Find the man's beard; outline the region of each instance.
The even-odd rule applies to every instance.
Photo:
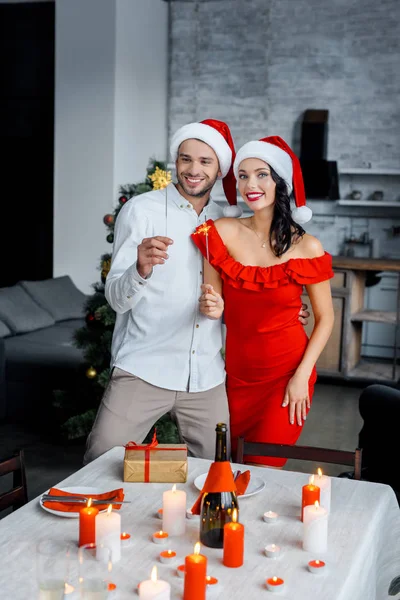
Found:
[[[209,191],[211,191],[215,184],[217,180],[218,176],[217,175],[213,181],[212,181],[204,188],[200,191],[195,193],[188,189],[186,187],[184,182],[185,182],[184,178],[177,174],[177,179],[179,184],[186,194],[194,198],[201,198],[206,195]]]

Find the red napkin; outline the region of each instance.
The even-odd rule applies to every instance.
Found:
[[[107,499],[115,497],[112,501],[113,503],[124,500],[124,492],[122,487],[102,494],[95,494],[89,495],[93,500],[104,499],[106,503],[102,504],[96,504],[96,508],[101,511],[108,508],[109,503],[107,503]],[[63,512],[80,512],[78,511],[86,506],[82,503],[76,503],[68,502],[70,503],[56,502],[43,502],[43,505],[47,508]],[[51,488],[48,493],[50,495],[58,495],[82,497],[89,497],[88,494],[80,494],[68,492],[57,488]],[[122,505],[113,504],[113,510],[120,509]]]
[[[234,480],[230,461],[224,462],[215,462],[211,464],[206,480],[198,498],[191,509],[192,514],[200,514],[201,501],[204,493],[207,492],[223,492],[236,491],[237,495],[239,496],[244,494],[248,486],[250,479],[250,471],[248,470],[242,473]]]

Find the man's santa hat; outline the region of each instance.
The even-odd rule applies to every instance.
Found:
[[[242,146],[237,153],[234,163],[233,169],[236,178],[238,178],[238,172],[240,163],[247,158],[257,158],[262,160],[270,165],[278,175],[284,179],[287,185],[289,195],[293,192],[296,206],[292,211],[292,217],[295,222],[299,224],[304,224],[311,220],[312,216],[312,212],[310,208],[306,206],[306,199],[303,178],[300,163],[298,158],[282,138],[278,136],[271,136],[255,141],[251,141]]]
[[[190,139],[197,139],[207,144],[213,149],[217,156],[222,177],[222,183],[226,198],[230,206],[224,208],[224,215],[228,217],[239,217],[242,213],[241,208],[237,206],[237,202],[236,181],[233,172],[233,162],[235,158],[235,150],[233,141],[229,127],[226,123],[218,120],[211,119],[207,119],[200,122],[196,122],[188,124],[178,129],[171,139],[170,150],[171,156],[174,162],[177,160],[179,147],[183,141]]]

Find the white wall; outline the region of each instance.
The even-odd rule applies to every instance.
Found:
[[[149,156],[164,158],[167,141],[167,57],[168,24],[167,4],[161,0],[56,0],[56,67],[55,122],[54,257],[54,276],[68,274],[82,291],[90,293],[92,283],[99,281],[99,259],[102,254],[112,249],[105,239],[107,232],[102,220],[104,215],[112,210],[116,202],[118,185],[143,179]]]

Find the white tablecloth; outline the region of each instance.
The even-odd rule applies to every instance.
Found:
[[[263,586],[266,578],[275,575],[284,578],[286,587],[279,597],[294,600],[386,600],[391,579],[400,574],[400,512],[396,498],[390,486],[337,478],[332,479],[332,505],[329,519],[328,552],[322,556],[311,555],[302,549],[302,524],[299,518],[302,486],[309,481],[306,474],[249,466],[253,476],[261,477],[267,484],[259,494],[240,500],[240,520],[245,526],[245,560],[243,568],[227,569],[221,563],[222,551],[202,547],[202,552],[208,556],[208,573],[220,580],[211,597],[218,599],[254,599],[276,597]],[[183,563],[186,555],[192,552],[198,537],[198,517],[188,520],[186,534],[180,538],[171,538],[168,547],[178,552],[175,565],[163,565],[157,559],[162,548],[151,541],[152,533],[160,529],[161,523],[155,514],[162,505],[162,492],[171,488],[171,484],[154,484],[122,483],[123,447],[111,450],[57,485],[62,486],[95,486],[107,490],[124,487],[126,499],[133,501],[121,508],[122,529],[132,534],[131,546],[123,549],[122,558],[114,567],[112,578],[119,588],[115,600],[135,598],[137,584],[150,576],[151,568],[157,563],[159,577],[170,582],[172,589],[171,599],[182,599],[183,580],[176,576],[176,566]],[[28,600],[36,598],[35,560],[34,545],[41,538],[67,539],[76,543],[78,538],[78,519],[61,518],[44,511],[37,499],[0,521],[0,599],[5,600]],[[188,484],[177,487],[187,491],[188,507],[192,505],[198,493],[193,483],[196,476],[208,470],[210,461],[190,458]],[[325,575],[313,575],[307,569],[308,560],[321,557],[327,564]],[[273,560],[266,557],[262,549],[270,542],[282,547],[282,557]],[[268,510],[279,512],[279,518],[275,524],[265,524],[261,516]],[[72,582],[76,584],[77,564],[73,559],[71,573]],[[77,598],[75,592],[65,599]]]

